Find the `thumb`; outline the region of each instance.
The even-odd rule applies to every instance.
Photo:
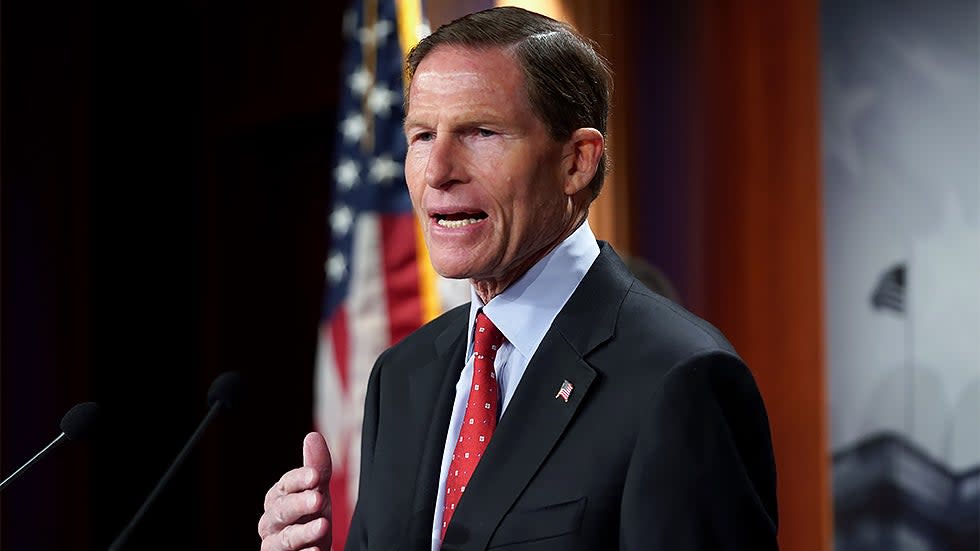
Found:
[[[319,485],[322,489],[328,486],[332,471],[332,464],[329,450],[323,436],[317,432],[312,432],[306,435],[303,445],[303,465],[314,468],[320,474]]]

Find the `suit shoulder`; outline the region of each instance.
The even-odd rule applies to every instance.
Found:
[[[464,304],[441,315],[412,332],[397,343],[384,350],[377,358],[372,369],[371,379],[378,384],[387,384],[383,381],[399,381],[416,366],[428,364],[437,354],[438,350],[449,346],[464,333],[469,304]]]
[[[624,300],[617,324],[617,334],[621,337],[651,344],[656,344],[673,349],[682,355],[691,355],[703,352],[722,352],[737,356],[735,349],[725,336],[715,326],[679,305],[635,282],[630,288]]]
[[[413,349],[430,344],[443,335],[447,329],[464,327],[469,310],[469,303],[465,303],[442,314],[420,327],[392,346],[391,350],[395,352],[405,349]]]

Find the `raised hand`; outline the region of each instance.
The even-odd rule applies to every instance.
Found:
[[[262,540],[261,551],[330,551],[332,539],[332,515],[329,491],[329,482],[332,468],[330,454],[323,436],[316,432],[311,432],[305,437],[303,447],[303,466],[285,473],[280,479],[265,495],[264,512],[258,523],[258,532]]]

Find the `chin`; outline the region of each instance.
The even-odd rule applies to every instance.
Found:
[[[457,262],[442,260],[436,258],[430,254],[430,260],[435,271],[438,274],[442,277],[449,279],[469,279],[469,272]]]
[[[481,266],[472,264],[472,258],[460,258],[449,256],[442,256],[434,254],[430,250],[430,261],[435,271],[441,276],[448,279],[472,279],[479,276],[482,273]]]
[[[447,279],[460,280],[467,280],[473,278],[468,272],[460,270],[445,270],[435,269],[436,273],[442,277]]]

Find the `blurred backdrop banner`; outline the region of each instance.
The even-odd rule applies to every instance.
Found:
[[[975,550],[980,548],[980,281],[980,130],[978,61],[980,57],[980,14],[975,0],[899,1],[864,1],[825,0],[822,5],[822,58],[826,292],[836,550]]]

